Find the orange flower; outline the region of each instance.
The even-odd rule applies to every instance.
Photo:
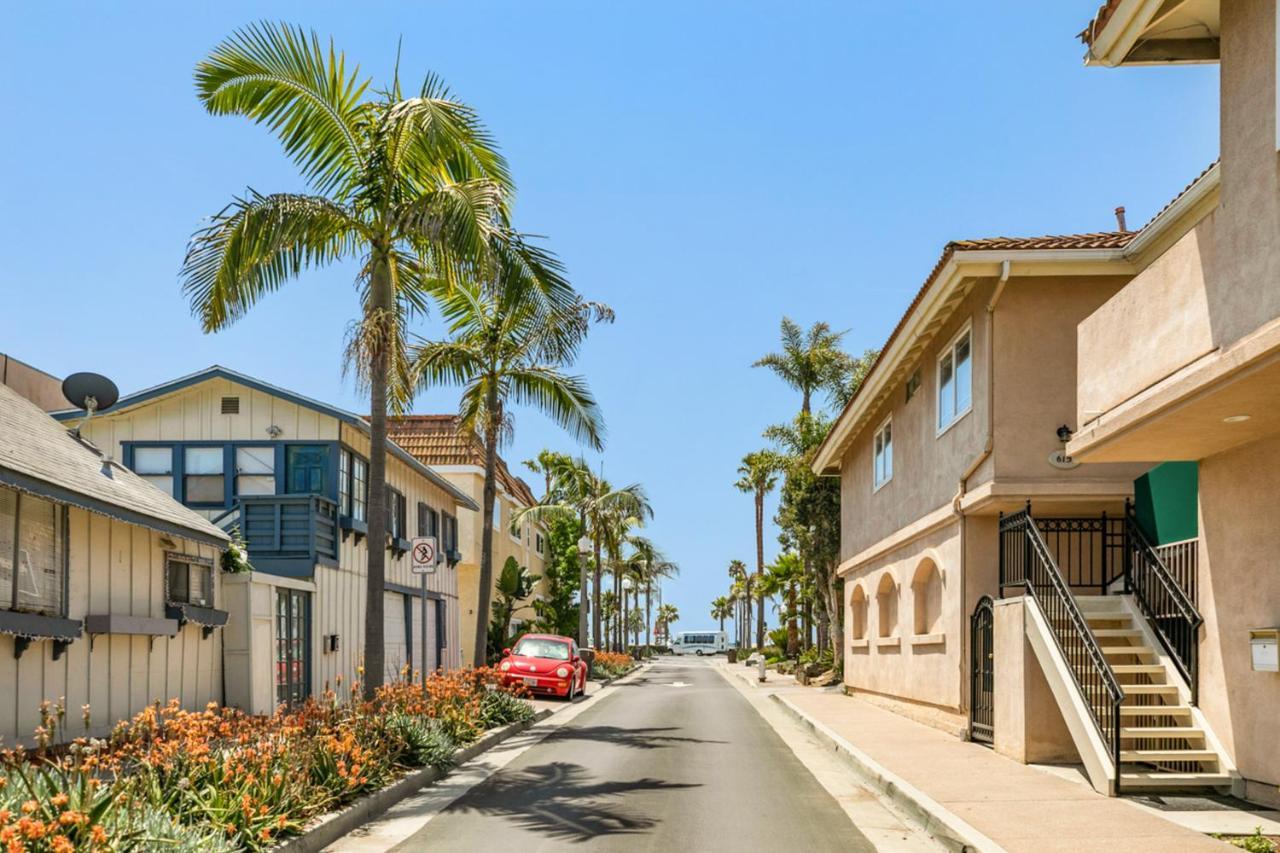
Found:
[[[22,803],[21,810],[23,813],[28,815],[33,813],[37,810],[38,806],[37,802],[34,800],[29,800]]]
[[[73,853],[75,846],[67,836],[63,835],[57,835],[52,840],[51,847],[54,853]]]
[[[66,793],[60,792],[52,797],[50,801],[56,807],[61,808],[69,802],[69,798]]]
[[[95,844],[105,844],[107,841],[107,834],[103,826],[99,825],[94,825],[91,831],[91,838]]]

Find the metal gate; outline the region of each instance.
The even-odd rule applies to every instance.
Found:
[[[979,601],[971,617],[971,630],[970,737],[973,741],[986,744],[993,744],[993,602],[990,596],[983,596]]]

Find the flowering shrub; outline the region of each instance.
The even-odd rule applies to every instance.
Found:
[[[600,651],[595,654],[593,666],[596,675],[606,678],[618,677],[630,671],[635,666],[632,658],[629,654]]]
[[[263,717],[211,705],[203,711],[185,711],[177,701],[150,707],[118,726],[107,740],[81,738],[52,748],[66,714],[61,706],[44,705],[34,753],[18,749],[0,755],[0,850],[21,851],[115,850],[160,847],[171,850],[260,850],[301,831],[311,818],[387,784],[407,769],[426,766],[448,768],[458,746],[476,739],[484,730],[533,715],[529,704],[501,687],[496,671],[488,668],[430,675],[425,684],[403,681],[383,686],[372,701],[360,700],[357,686],[344,701],[330,689],[319,699]]]

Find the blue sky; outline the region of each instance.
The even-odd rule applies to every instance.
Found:
[[[361,412],[369,407],[341,377],[341,341],[357,305],[349,268],[313,273],[263,303],[227,333],[203,337],[180,295],[176,275],[190,232],[237,193],[302,188],[273,137],[242,120],[206,116],[192,95],[192,65],[232,29],[259,18],[288,20],[327,34],[376,81],[388,80],[402,35],[401,75],[410,82],[433,70],[479,110],[508,155],[519,184],[518,225],[549,238],[580,290],[615,307],[619,321],[594,333],[579,365],[600,399],[610,427],[604,473],[617,482],[643,481],[658,512],[650,532],[683,570],[666,591],[688,629],[709,626],[708,601],[725,589],[728,559],[754,560],[752,503],[732,486],[741,454],[761,446],[760,430],[797,410],[798,398],[750,362],[775,346],[780,316],[846,328],[851,351],[881,345],[949,238],[1110,230],[1115,205],[1127,205],[1131,226],[1143,223],[1217,155],[1217,67],[1086,70],[1076,38],[1098,0],[1056,2],[733,2],[421,2],[193,4],[176,16],[172,4],[10,4],[0,36],[1,163],[1,349],[57,374],[92,368],[112,376],[126,393],[217,362]],[[542,447],[574,448],[537,415],[522,413],[509,459],[526,459]],[[417,411],[453,411],[457,397],[440,390],[419,398]]]

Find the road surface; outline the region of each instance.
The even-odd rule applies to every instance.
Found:
[[[837,851],[857,853],[874,849],[830,794],[811,775],[759,714],[708,662],[690,658],[666,658],[626,682],[447,807],[394,849],[444,851],[735,851]]]

